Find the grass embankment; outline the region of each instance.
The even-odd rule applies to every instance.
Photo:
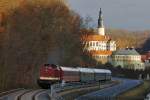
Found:
[[[150,91],[150,81],[143,81],[145,82],[141,85],[137,87],[125,92],[121,94],[116,98],[119,100],[143,100],[145,97]]]

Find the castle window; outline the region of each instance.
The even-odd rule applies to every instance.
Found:
[[[98,46],[98,42],[96,42],[96,46]]]
[[[90,46],[92,46],[92,42],[90,42]]]
[[[89,43],[87,43],[87,46],[89,46]]]
[[[95,46],[95,42],[93,42],[93,46]]]

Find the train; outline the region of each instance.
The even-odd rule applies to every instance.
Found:
[[[38,85],[43,88],[47,88],[51,86],[52,84],[64,82],[80,82],[84,83],[98,81],[110,81],[111,79],[111,71],[106,69],[99,69],[91,68],[75,67],[76,68],[72,67],[67,67],[51,64],[43,64],[45,65],[41,66],[38,80],[37,81]]]

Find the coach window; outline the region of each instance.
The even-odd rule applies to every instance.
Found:
[[[93,42],[93,46],[95,46],[95,42]]]
[[[92,42],[90,42],[90,46],[92,46]]]

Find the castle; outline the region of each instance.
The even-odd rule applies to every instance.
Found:
[[[97,32],[93,34],[89,35],[84,35],[83,34],[82,39],[84,46],[84,50],[83,48],[84,52],[85,52],[85,51],[92,55],[93,58],[97,61],[102,63],[103,64],[107,63],[109,61],[110,57],[112,54],[112,52],[116,50],[116,42],[111,39],[110,36],[106,35],[105,30],[105,28],[103,22],[103,18],[102,11],[100,8],[98,22]]]
[[[145,66],[141,59],[141,55],[133,48],[129,48],[117,50],[116,47],[116,42],[113,40],[112,40],[110,36],[109,36],[105,33],[105,29],[103,21],[103,17],[101,9],[100,9],[99,13],[98,24],[97,31],[96,33],[88,34],[82,36],[82,40],[84,47],[83,46],[83,51],[88,53],[94,59],[98,62],[103,63],[101,64],[111,63],[114,67],[118,67],[119,66],[123,68],[125,68],[137,70],[144,70],[145,68]]]

